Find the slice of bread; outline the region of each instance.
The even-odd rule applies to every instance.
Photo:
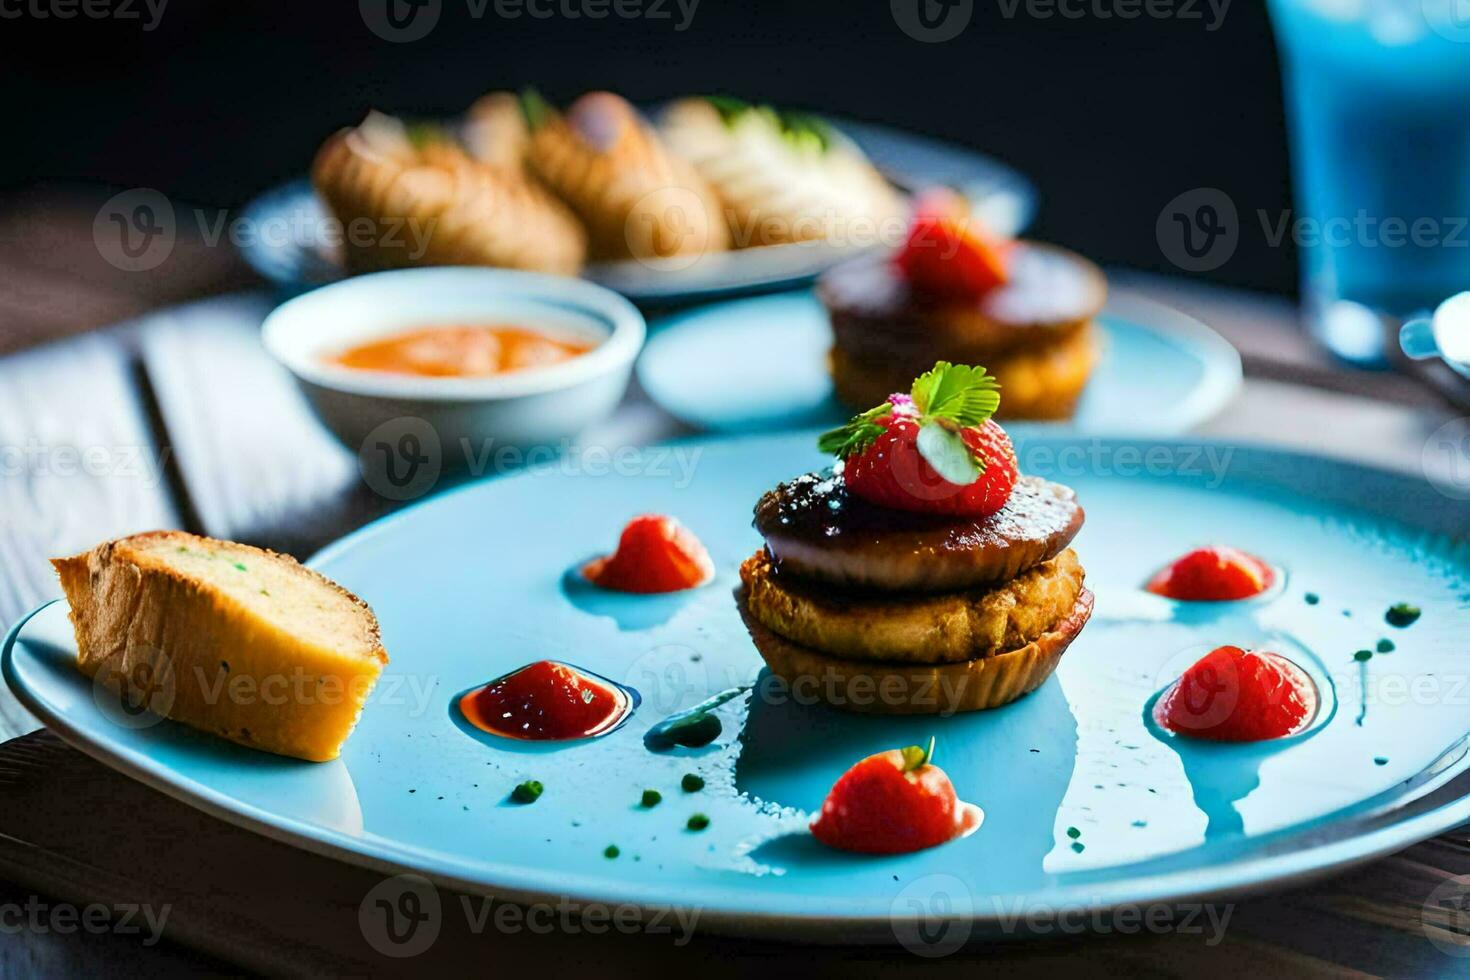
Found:
[[[130,703],[246,746],[312,761],[336,759],[388,657],[380,642],[377,618],[363,601],[292,558],[261,549],[175,531],[155,531],[106,542],[81,555],[53,560],[71,608],[80,671]]]

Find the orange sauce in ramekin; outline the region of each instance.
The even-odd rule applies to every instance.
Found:
[[[589,352],[593,344],[554,338],[538,331],[507,325],[466,325],[448,324],[420,327],[374,339],[326,357],[326,363],[351,369],[432,377],[470,378],[491,376],[561,363]]]

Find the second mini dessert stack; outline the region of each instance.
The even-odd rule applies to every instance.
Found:
[[[1083,524],[1083,510],[1068,487],[1020,474],[1008,436],[990,417],[1000,400],[994,380],[981,369],[941,363],[916,381],[909,395],[896,395],[823,437],[822,445],[841,459],[834,471],[806,474],[766,492],[756,506],[755,525],[766,545],[742,564],[739,603],[753,640],[772,671],[790,685],[794,694],[850,710],[894,714],[942,714],[998,707],[1034,689],[1048,678],[1091,614],[1093,600],[1071,542]]]
[[[1072,416],[1099,357],[1096,318],[1106,301],[1107,281],[1094,264],[1067,250],[1034,242],[997,240],[985,233],[956,195],[934,191],[919,201],[905,244],[892,256],[871,253],[831,269],[820,278],[816,292],[829,313],[834,339],[829,358],[837,400],[855,409],[877,403],[937,360],[985,364],[1007,395],[999,416],[1014,419],[1064,419]]]

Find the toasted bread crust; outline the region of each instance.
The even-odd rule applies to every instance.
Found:
[[[1072,549],[995,588],[933,595],[846,593],[779,575],[764,548],[745,560],[740,571],[750,612],[766,628],[813,650],[845,659],[909,663],[955,663],[1019,648],[1041,637],[1071,612],[1082,589],[1084,573]]]
[[[372,610],[358,597],[286,555],[174,531],[156,531],[104,543],[85,553],[53,560],[69,602],[78,646],[78,668],[102,687],[146,705],[156,713],[247,746],[314,761],[334,759],[356,722],[365,700],[388,658]],[[287,575],[330,590],[347,602],[353,632],[339,649],[304,641],[285,623],[262,616],[213,583],[171,566],[148,547],[176,543],[182,548],[227,549],[233,555],[273,564]]]
[[[1093,605],[1092,593],[1083,588],[1070,614],[1035,641],[998,655],[942,665],[858,661],[832,657],[796,643],[769,630],[750,613],[745,588],[737,592],[737,602],[753,641],[770,669],[788,685],[794,698],[819,700],[837,708],[860,713],[904,715],[943,715],[1000,707],[1036,689],[1055,671],[1060,659],[1090,617]]]

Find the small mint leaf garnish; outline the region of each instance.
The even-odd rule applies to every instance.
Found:
[[[826,121],[817,116],[807,113],[792,111],[777,111],[776,115],[783,137],[798,147],[810,147],[820,154],[825,154],[832,146],[834,142],[833,132]]]
[[[892,413],[893,405],[886,402],[854,417],[842,426],[824,433],[818,439],[819,451],[833,454],[844,460],[865,450],[883,433],[884,427],[878,424],[876,420]]]
[[[436,121],[415,120],[404,124],[404,134],[410,144],[416,149],[420,150],[437,143],[456,144],[455,138],[445,125]]]
[[[967,486],[976,482],[984,471],[984,467],[978,461],[959,433],[938,422],[931,421],[921,424],[915,443],[919,453],[942,479],[957,486]]]
[[[983,425],[1000,406],[999,382],[983,368],[941,361],[914,381],[909,397],[896,393],[887,401],[851,418],[848,422],[819,436],[818,449],[846,460],[867,450],[888,428],[879,421],[895,413],[920,425],[916,439],[921,456],[947,481],[962,486],[974,483],[985,470],[987,460],[964,442],[960,430]]]
[[[915,745],[906,747],[900,750],[903,760],[903,773],[911,772],[931,763],[935,748],[935,737],[931,736],[926,748]]]
[[[532,87],[527,87],[519,94],[519,104],[528,128],[534,131],[556,116],[556,111],[541,95],[538,90]]]
[[[725,125],[729,126],[738,118],[754,107],[749,102],[735,97],[720,95],[704,96],[705,101],[717,111]]]
[[[933,368],[915,380],[911,389],[911,397],[918,412],[932,418],[949,420],[963,427],[979,426],[994,414],[1000,403],[999,382],[983,368],[940,361]]]

